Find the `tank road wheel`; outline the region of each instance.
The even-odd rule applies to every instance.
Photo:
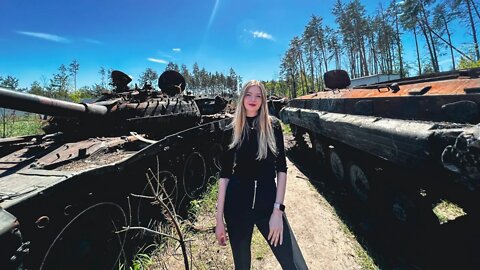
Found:
[[[119,265],[125,257],[124,248],[127,232],[120,232],[123,228],[127,226],[127,219],[124,210],[117,204],[110,202],[103,202],[91,206],[84,210],[72,219],[60,232],[53,241],[46,253],[41,264],[40,269],[118,269]]]
[[[408,223],[406,222],[413,218],[413,213],[415,209],[415,205],[413,201],[411,198],[401,193],[395,193],[392,198],[391,207],[391,211],[392,215],[395,220],[396,221],[402,223]]]
[[[370,175],[366,173],[364,169],[355,162],[351,162],[347,165],[348,179],[350,184],[353,192],[355,195],[361,202],[366,203],[369,199],[370,194],[371,190],[371,182]]]
[[[405,229],[412,229],[429,228],[439,224],[438,219],[433,212],[431,206],[421,198],[420,194],[413,194],[413,192],[402,192],[397,190],[393,192],[390,204],[391,209],[390,209],[392,218],[395,225]]]
[[[209,156],[209,162],[210,172],[214,175],[221,170],[221,168],[220,159],[223,152],[223,147],[220,143],[216,143],[211,146],[208,154]]]
[[[320,165],[322,165],[322,166],[326,164],[326,157],[327,155],[325,145],[321,142],[320,135],[316,134],[312,134],[310,137],[312,145],[312,149],[313,148],[316,155],[319,160]]]
[[[177,179],[172,172],[164,170],[155,174],[155,178],[151,178],[151,182],[152,186],[147,182],[142,192],[141,196],[153,197],[170,198],[174,204],[176,204],[178,197]],[[137,225],[153,229],[157,229],[158,226],[164,218],[160,206],[156,203],[154,199],[143,198],[139,198],[136,211],[137,221]]]
[[[296,146],[301,149],[307,149],[307,144],[305,140],[304,135],[306,132],[304,128],[291,124],[290,123],[291,131],[296,143]]]
[[[339,154],[338,150],[334,148],[329,148],[328,155],[328,161],[331,173],[338,183],[340,183],[344,182],[345,176],[344,164],[340,155]]]
[[[192,199],[198,197],[205,187],[206,171],[206,166],[204,157],[198,152],[192,152],[188,157],[185,163],[183,173],[183,184],[185,192],[188,197]]]

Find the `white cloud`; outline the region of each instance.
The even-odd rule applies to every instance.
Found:
[[[70,43],[71,41],[69,39],[56,35],[45,33],[33,32],[21,31],[17,31],[18,34],[34,37],[46,40],[51,41],[62,43]]]
[[[173,48],[172,51],[176,52],[180,52],[181,50],[181,48]]]
[[[272,35],[262,31],[250,31],[250,32],[253,36],[255,38],[259,38],[264,39],[271,40],[273,41],[274,39]]]
[[[168,61],[161,59],[151,58],[147,58],[147,60],[152,62],[164,64],[168,64]]]

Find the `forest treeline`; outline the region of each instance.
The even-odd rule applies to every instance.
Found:
[[[441,1],[427,0],[392,0],[385,8],[381,3],[373,15],[367,15],[365,7],[359,0],[344,2],[337,0],[332,10],[336,25],[325,25],[323,17],[312,15],[300,36],[293,37],[281,61],[280,80],[272,84],[281,86],[274,91],[292,97],[323,89],[323,72],[334,69],[344,69],[354,78],[378,74],[398,74],[402,77],[413,76],[440,71],[439,57],[443,56],[451,59],[448,70],[480,66],[480,56],[477,38],[477,24],[480,20],[478,4],[473,0],[445,0]],[[451,39],[454,25],[461,25],[469,35],[465,36],[459,43],[453,44]],[[416,59],[411,62],[405,61],[405,50],[415,50]],[[405,48],[402,37],[407,34],[413,37],[412,47]]]
[[[77,77],[80,70],[80,64],[77,60],[73,60],[69,65],[61,64],[56,72],[49,78],[42,76],[41,81],[35,81],[27,88],[18,88],[19,84],[19,79],[11,75],[3,76],[0,75],[0,87],[17,90],[28,93],[70,101],[79,102],[83,99],[97,97],[101,95],[102,91],[110,91],[113,87],[110,75],[112,70],[101,66],[98,72],[99,76],[99,81],[89,86],[82,86],[77,89]],[[237,92],[238,88],[242,83],[242,77],[238,75],[233,68],[230,68],[229,73],[225,74],[220,72],[211,72],[195,63],[190,71],[187,66],[183,64],[179,67],[176,63],[171,62],[166,65],[165,70],[173,70],[177,71],[183,75],[186,81],[187,89],[191,94],[196,94],[229,95]],[[158,89],[157,81],[160,74],[152,68],[146,68],[140,75],[139,79],[131,82],[130,88],[138,87],[142,88],[145,84],[150,84],[153,88]]]

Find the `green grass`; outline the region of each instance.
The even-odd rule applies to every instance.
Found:
[[[288,134],[292,134],[291,128],[290,125],[286,124],[285,125],[282,121],[281,123],[282,129],[284,133]]]
[[[130,266],[130,270],[139,270],[148,269],[149,267],[153,262],[153,261],[150,255],[146,254],[136,254],[131,267]]]
[[[363,247],[359,244],[355,243],[353,247],[354,250],[357,258],[358,258],[357,261],[360,265],[362,270],[377,270],[379,269],[370,255],[368,248]],[[340,222],[340,227],[343,233],[348,237],[352,239],[356,239],[356,238],[354,234],[350,229],[344,222]],[[336,215],[339,220],[341,220],[337,213]]]
[[[8,117],[5,121],[5,137],[12,137],[30,135],[34,135],[43,134],[43,130],[41,129],[42,125],[42,121],[39,119],[38,115],[27,115],[29,116],[14,117],[16,118]],[[3,119],[0,119],[0,136],[3,136],[4,132]]]
[[[144,270],[149,269],[150,266],[154,263],[152,257],[149,255],[147,254],[139,253],[134,256],[132,263],[132,264],[129,268],[129,270]],[[124,265],[123,264],[119,266],[119,270],[126,270]]]
[[[252,238],[252,258],[257,259],[255,260],[260,260],[264,259],[266,255],[270,252],[270,248],[268,244],[263,236],[257,228],[255,226]]]
[[[190,215],[196,216],[197,215],[201,213],[209,212],[211,213],[215,213],[216,209],[217,196],[218,190],[218,180],[214,181],[208,181],[209,183],[204,193],[200,198],[196,200],[192,200],[190,203],[190,207],[189,211]]]

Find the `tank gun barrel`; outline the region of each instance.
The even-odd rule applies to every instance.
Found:
[[[107,107],[101,105],[70,102],[31,94],[23,93],[16,91],[6,89],[0,87],[0,107],[23,111],[48,115],[57,116],[77,117],[87,115],[105,115],[108,111]]]

